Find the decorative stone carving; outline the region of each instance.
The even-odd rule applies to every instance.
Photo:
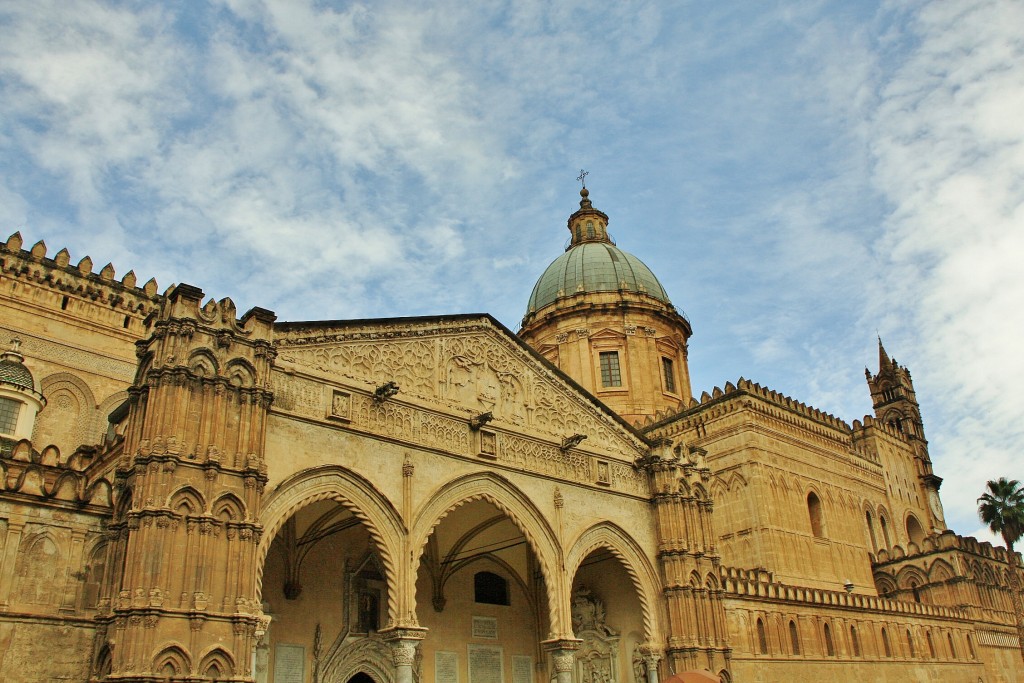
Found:
[[[350,393],[336,389],[332,391],[330,407],[328,414],[329,418],[338,420],[347,421],[351,418],[351,408],[352,398]]]
[[[577,675],[576,680],[582,683],[617,683],[618,664],[617,659],[619,635],[605,623],[606,616],[603,602],[584,587],[580,587],[573,595],[572,608],[573,631],[582,642],[576,655]]]

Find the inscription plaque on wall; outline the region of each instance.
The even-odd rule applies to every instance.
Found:
[[[469,683],[503,683],[503,648],[497,646],[474,644],[468,644],[469,664]]]
[[[304,646],[288,644],[277,644],[275,650],[274,677],[274,683],[304,683],[304,667],[305,661]]]
[[[458,683],[458,654],[454,652],[435,651],[435,683]]]
[[[491,617],[473,616],[472,621],[472,637],[477,638],[498,639],[498,622],[497,618]]]
[[[512,655],[512,683],[532,683],[533,679],[533,659],[531,656],[517,655]]]

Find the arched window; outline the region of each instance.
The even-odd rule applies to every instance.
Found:
[[[911,514],[907,517],[906,526],[907,535],[910,541],[916,544],[920,547],[924,540],[925,536],[924,532],[919,522],[914,515]]]
[[[921,603],[921,597],[917,582],[913,580],[910,583],[910,588],[915,602]]]
[[[973,660],[977,658],[973,640],[969,633],[967,636],[967,641],[970,657]]]
[[[892,658],[892,650],[887,631],[884,627],[881,628],[881,634],[885,656],[888,658]]]
[[[916,657],[915,646],[914,648],[913,638],[910,630],[908,629],[906,632],[907,643],[908,645],[909,657],[913,658]]]
[[[813,492],[808,494],[807,501],[808,510],[812,533],[816,538],[824,538],[821,503],[817,495]]]
[[[760,654],[768,654],[768,647],[765,627],[762,619],[758,617],[756,624]]]
[[[850,629],[850,635],[853,651],[854,656],[861,657],[861,652],[858,634],[855,626],[851,624]]]
[[[869,533],[870,547],[873,552],[877,551],[878,547],[872,515],[870,511],[866,511],[866,523]]]
[[[892,547],[888,526],[888,521],[884,514],[881,514],[879,518],[881,527],[883,540],[885,544],[885,548],[887,549]]]
[[[953,639],[951,634],[947,632],[947,637],[950,656],[953,659],[957,659],[957,654]]]
[[[483,571],[474,575],[474,601],[477,603],[499,605],[510,605],[507,579],[491,572]]]
[[[799,656],[800,652],[799,635],[798,628],[794,620],[789,621],[789,630],[792,650],[792,654]]]
[[[931,632],[927,630],[926,635],[926,639],[929,650],[929,655],[931,659],[936,659],[936,652]]]
[[[587,221],[587,238],[595,238],[595,231],[593,221]]]
[[[826,654],[831,657],[835,657],[835,650],[831,632],[829,625],[826,622],[823,629],[825,644]]]

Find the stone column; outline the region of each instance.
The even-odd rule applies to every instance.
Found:
[[[575,683],[573,674],[575,661],[575,651],[579,649],[582,641],[575,639],[555,639],[540,643],[545,651],[550,653],[555,673],[556,683]]]
[[[641,645],[640,652],[645,667],[647,680],[646,683],[659,683],[659,678],[658,665],[663,656],[660,652],[650,645]]]
[[[419,627],[404,627],[387,629],[379,633],[392,649],[392,656],[395,668],[395,683],[415,683],[414,668],[416,657],[416,649],[427,633],[427,629]]]

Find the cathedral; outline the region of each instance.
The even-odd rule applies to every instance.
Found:
[[[875,414],[848,422],[741,377],[694,395],[688,371],[691,324],[642,260],[618,247],[586,187],[568,220],[569,244],[537,279],[517,333],[485,313],[353,320],[283,321],[262,307],[243,312],[187,283],[166,289],[106,266],[11,235],[0,248],[0,677],[15,682],[486,683],[744,683],[782,681],[1009,683],[1023,680],[1020,558],[947,528],[911,374],[879,345],[878,367],[865,377]]]

